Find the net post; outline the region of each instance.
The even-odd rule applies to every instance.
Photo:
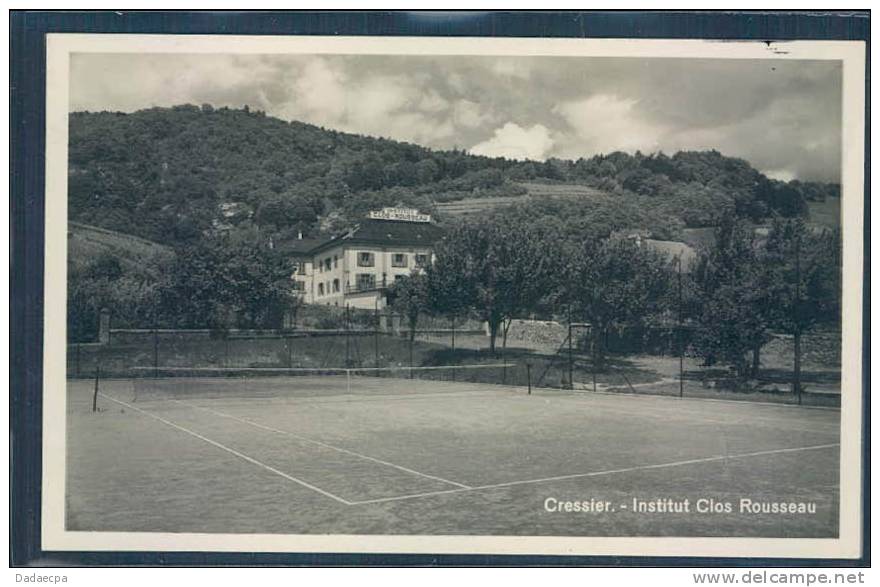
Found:
[[[92,412],[97,412],[97,398],[99,390],[100,368],[100,364],[98,364],[95,371],[94,388],[93,396],[92,401]]]
[[[285,338],[287,354],[287,364],[288,368],[293,368],[292,361],[292,340],[289,334],[285,332]]]
[[[531,364],[528,362],[526,362],[527,381],[528,389],[527,395],[531,395],[532,388],[531,383]]]
[[[346,384],[347,394],[351,396],[351,369],[346,368]]]
[[[81,371],[81,345],[78,341],[75,346],[75,370],[76,376],[79,376]]]

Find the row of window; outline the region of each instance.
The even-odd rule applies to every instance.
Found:
[[[375,267],[375,253],[371,252],[358,252],[357,263],[359,267]],[[409,256],[405,253],[393,253],[391,257],[391,263],[392,267],[405,268],[409,266]],[[427,254],[415,254],[415,263],[416,267],[420,267],[424,266],[428,263],[429,259]]]
[[[371,252],[359,252],[357,255],[357,265],[360,267],[375,267],[375,253]],[[339,257],[335,254],[332,258],[328,257],[320,261],[317,265],[319,272],[329,271],[338,267]],[[405,253],[393,253],[391,260],[392,267],[405,268],[409,266],[409,256]],[[421,267],[426,266],[430,259],[427,254],[415,254],[415,267]],[[305,274],[305,263],[298,263],[296,269],[299,274]]]
[[[355,287],[356,291],[364,291],[376,288],[376,276],[371,273],[356,274]],[[339,279],[335,279],[331,282],[323,283],[318,283],[317,290],[317,296],[321,296],[340,293],[341,287]],[[383,286],[385,283],[385,279],[383,276]],[[396,279],[397,275],[392,278]]]

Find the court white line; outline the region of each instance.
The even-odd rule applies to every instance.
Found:
[[[183,432],[255,465],[295,483],[312,490],[345,505],[353,505],[354,503],[331,493],[307,482],[290,475],[220,443],[152,413],[102,393],[98,394],[111,401],[156,420],[168,426]]]
[[[618,396],[651,400],[668,400],[687,401],[710,402],[751,405],[789,409],[793,408],[810,410],[831,411],[835,411],[840,412],[840,407],[802,405],[800,404],[753,400],[744,400],[687,396],[681,397],[673,395],[654,393],[635,393],[623,391],[617,392],[604,391],[598,390],[594,392],[590,389],[585,388],[567,391],[570,393],[581,395],[601,395],[611,397]]]
[[[471,489],[471,486],[436,476],[424,473],[399,465],[390,462],[316,440],[288,431],[268,426],[243,418],[180,400],[172,400],[194,408],[203,410],[218,416],[228,418],[261,429],[295,438],[301,441],[370,461],[422,477],[438,481],[464,489]]]
[[[817,450],[835,447],[840,447],[839,443],[769,450],[731,455],[723,455],[650,465],[645,465],[623,468],[526,480],[514,481],[495,484],[476,486],[469,489],[454,489],[396,496],[368,500],[354,501],[351,505],[361,505],[391,502],[440,495],[484,490],[580,478],[603,476],[645,470],[668,468],[736,459],[741,459],[760,456]]]

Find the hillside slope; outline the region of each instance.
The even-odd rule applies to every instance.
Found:
[[[645,155],[619,152],[575,160],[522,161],[474,156],[462,151],[434,151],[415,145],[333,131],[298,122],[286,122],[257,111],[186,105],[169,108],[156,108],[130,113],[71,113],[69,140],[69,214],[73,220],[177,246],[191,242],[214,230],[254,224],[279,238],[336,230],[362,216],[366,210],[401,204],[427,212],[448,211],[450,217],[506,203],[504,198],[583,198],[603,194],[638,207],[646,215],[675,217],[688,227],[712,226],[720,213],[730,212],[759,219],[774,211],[786,215],[806,214],[806,200],[822,200],[838,186],[770,180],[746,162],[711,151]],[[482,205],[482,200],[494,200],[491,206]]]
[[[77,222],[71,220],[68,224],[67,238],[68,246],[68,260],[74,270],[83,269],[95,263],[103,257],[112,257],[118,260],[124,271],[138,272],[153,264],[160,264],[170,259],[174,252],[168,247],[143,238]]]

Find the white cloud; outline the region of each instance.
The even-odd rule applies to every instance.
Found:
[[[514,123],[509,122],[495,130],[492,138],[473,146],[470,150],[471,154],[516,159],[544,160],[554,145],[554,141],[549,130],[545,126],[538,124],[526,129]]]
[[[649,121],[641,116],[638,109],[638,100],[618,97],[611,94],[597,94],[587,98],[561,103],[552,110],[566,121],[571,130],[562,155],[576,158],[582,156],[615,151],[632,151],[639,150],[650,152],[659,150],[665,129],[657,123]]]
[[[346,85],[346,76],[341,70],[332,67],[324,59],[316,58],[309,61],[299,73],[294,85],[294,103],[283,106],[282,111],[291,109],[299,111],[318,124],[335,124],[344,118],[346,111],[347,94]]]
[[[433,91],[427,91],[422,97],[419,102],[418,107],[421,110],[427,112],[441,112],[447,110],[449,107],[449,102],[437,93]]]
[[[797,174],[793,171],[788,169],[773,169],[762,171],[767,177],[773,179],[787,182],[797,178]]]
[[[460,100],[455,103],[452,113],[454,124],[468,128],[477,128],[491,121],[494,117],[491,113],[483,109],[478,103],[467,100]]]
[[[727,155],[743,157],[760,169],[783,170],[801,178],[836,180],[841,160],[840,64],[799,61],[749,63],[736,60],[655,60],[481,57],[314,55],[76,54],[71,57],[70,109],[132,111],[148,107],[207,103],[238,108],[246,104],[285,120],[297,120],[343,131],[382,136],[442,149],[472,145],[476,151],[520,157],[582,157],[616,150],[671,153],[679,149],[717,149]]]

